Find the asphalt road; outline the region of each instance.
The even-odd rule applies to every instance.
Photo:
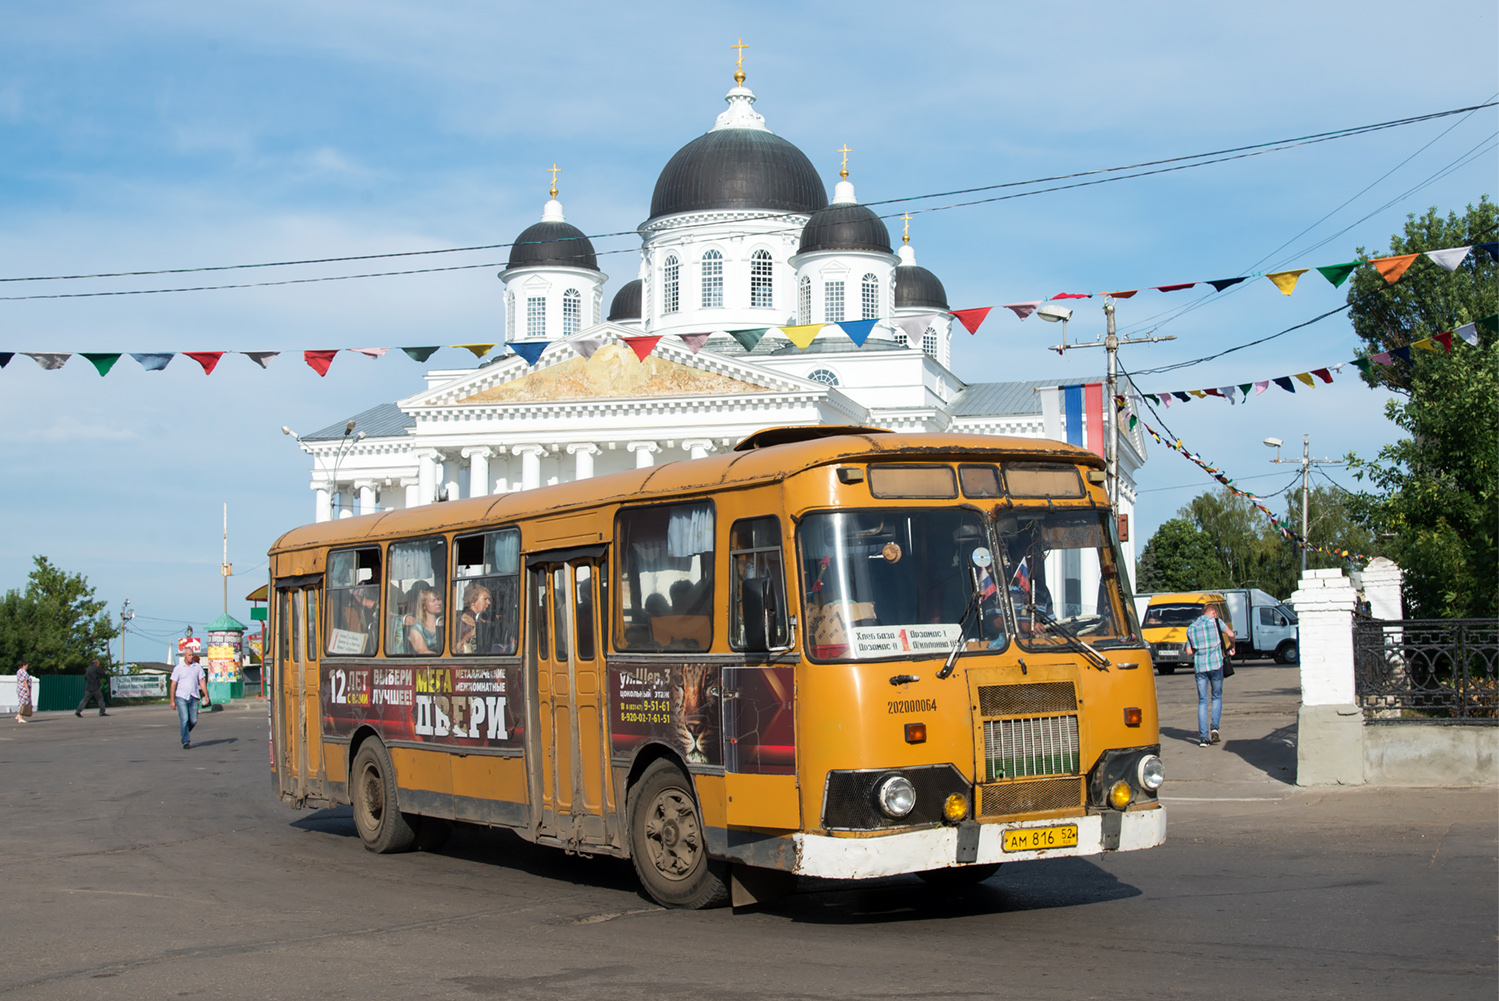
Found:
[[[1196,748],[1191,675],[1159,678],[1168,776],[1169,842],[1149,852],[1007,865],[987,883],[957,895],[932,890],[913,878],[805,884],[799,893],[758,910],[664,911],[640,895],[628,861],[569,857],[498,832],[461,829],[441,853],[376,857],[362,850],[347,809],[297,813],[269,793],[264,703],[251,701],[203,718],[190,751],[178,746],[175,716],[167,707],[122,708],[108,718],[45,713],[29,724],[0,723],[0,919],[4,945],[0,995],[21,998],[296,998],[723,999],[1164,997],[1169,998],[1495,998],[1499,794],[1494,789],[1298,791],[1294,786],[1295,669],[1246,667],[1230,683],[1222,746]]]

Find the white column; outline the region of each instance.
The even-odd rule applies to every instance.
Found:
[[[1364,781],[1363,742],[1363,713],[1356,703],[1353,646],[1353,616],[1356,594],[1350,582],[1339,569],[1309,570],[1301,579],[1299,589],[1288,599],[1299,617],[1299,653],[1302,699],[1298,722],[1298,785],[1359,785]]]
[[[354,487],[358,490],[359,498],[359,515],[365,515],[375,513],[377,509],[376,483],[372,480],[360,480],[354,482]]]
[[[417,496],[416,506],[433,503],[437,492],[440,453],[431,449],[423,449],[415,453],[418,460],[418,473]]]
[[[1397,564],[1382,556],[1371,561],[1361,575],[1365,599],[1370,604],[1369,613],[1374,619],[1396,620],[1405,618],[1401,592],[1403,572]]]
[[[409,509],[420,505],[420,488],[418,478],[404,477],[398,481],[404,495],[404,507]]]
[[[445,454],[442,458],[441,472],[442,476],[442,496],[444,500],[456,500],[462,497],[459,480],[459,461]]]
[[[472,446],[463,448],[461,454],[470,462],[470,497],[485,496],[489,493],[489,468],[488,459],[496,453],[488,446]]]
[[[314,483],[311,486],[315,493],[315,522],[321,522],[330,520],[330,492],[326,485]]]
[[[703,459],[715,449],[714,443],[709,439],[702,439],[689,439],[683,441],[681,447],[689,452],[692,459]]]
[[[567,446],[567,452],[575,457],[575,480],[591,479],[594,474],[594,455],[600,451],[597,445],[590,443],[574,443]]]
[[[661,451],[661,446],[653,441],[630,441],[626,447],[636,455],[636,468],[646,468],[654,465],[654,456]]]
[[[521,489],[534,489],[540,485],[540,459],[545,450],[544,446],[537,444],[526,444],[512,446],[512,453],[522,458],[522,478]]]

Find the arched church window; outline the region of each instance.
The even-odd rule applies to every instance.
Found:
[[[663,313],[676,313],[679,308],[680,266],[678,259],[675,255],[670,255],[665,260],[663,270]]]
[[[831,323],[837,323],[845,319],[845,283],[841,281],[830,281],[825,283],[824,290],[824,309],[825,313],[824,322]]]
[[[879,284],[877,276],[872,273],[866,273],[862,279],[862,319],[867,320],[879,318]]]
[[[579,290],[570,288],[564,292],[563,301],[563,337],[571,337],[579,331],[581,316],[581,294]]]
[[[534,338],[544,337],[546,333],[546,300],[544,296],[535,296],[527,298],[527,336]]]
[[[701,304],[703,308],[718,308],[723,306],[723,257],[719,251],[710,249],[703,255],[701,267],[702,283],[702,291]]]
[[[803,276],[798,282],[798,323],[811,323],[811,283],[809,277]]]
[[[807,378],[812,381],[835,387],[841,383],[836,374],[830,370],[825,368],[819,368],[808,374]]]
[[[938,350],[939,336],[936,330],[935,326],[929,326],[924,333],[922,340],[922,349],[924,353],[934,358],[939,358]]]
[[[773,267],[771,255],[768,251],[761,249],[752,253],[750,282],[751,300],[751,307],[774,307],[773,291]]]

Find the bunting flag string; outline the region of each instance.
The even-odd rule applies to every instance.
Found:
[[[1310,543],[1277,516],[1264,502],[1262,497],[1237,487],[1221,468],[1212,465],[1199,454],[1188,450],[1179,439],[1167,439],[1133,413],[1123,396],[1115,396],[1115,405],[1120,419],[1128,419],[1130,429],[1140,426],[1149,434],[1154,441],[1176,452],[1195,464],[1234,495],[1243,497],[1268,518],[1275,529],[1283,536],[1310,550],[1356,562],[1367,562],[1372,558],[1361,553],[1335,547],[1328,547]]]
[[[1332,384],[1335,372],[1340,374],[1345,364],[1352,364],[1365,373],[1372,371],[1371,365],[1393,366],[1397,360],[1410,364],[1412,350],[1433,351],[1443,350],[1451,355],[1454,336],[1473,347],[1478,345],[1478,326],[1499,330],[1499,313],[1451,330],[1438,333],[1401,347],[1325,367],[1288,375],[1227,386],[1190,390],[1138,393],[1137,397],[1169,407],[1175,402],[1189,402],[1193,399],[1211,396],[1225,399],[1232,404],[1245,401],[1264,392],[1272,383],[1287,392],[1296,393],[1296,382],[1315,389],[1317,379],[1326,384]]]

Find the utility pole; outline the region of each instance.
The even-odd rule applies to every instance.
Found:
[[[228,601],[227,596],[228,580],[232,571],[232,567],[227,557],[227,502],[223,503],[223,560],[221,564],[221,570],[223,578],[223,611],[227,615],[227,607]]]
[[[1301,539],[1299,545],[1301,552],[1301,576],[1305,576],[1307,569],[1307,543],[1309,532],[1309,469],[1316,464],[1341,465],[1343,460],[1319,459],[1312,459],[1309,454],[1309,434],[1303,434],[1303,456],[1299,459],[1284,459],[1280,457],[1281,440],[1276,438],[1264,438],[1264,445],[1276,448],[1276,457],[1270,461],[1274,463],[1300,464],[1302,472],[1302,512]]]
[[[127,598],[124,602],[120,615],[121,625],[120,640],[121,644],[120,657],[120,669],[123,670],[125,665],[125,635],[129,621],[133,619],[135,613],[130,607],[131,601]]]
[[[1043,315],[1043,319],[1062,319],[1064,323],[1063,343],[1049,348],[1061,354],[1070,349],[1094,347],[1103,347],[1107,353],[1107,385],[1104,416],[1109,422],[1109,434],[1106,445],[1107,487],[1113,517],[1118,518],[1118,415],[1113,403],[1117,393],[1117,353],[1120,346],[1126,344],[1149,343],[1174,340],[1175,336],[1148,336],[1119,339],[1116,330],[1115,303],[1112,297],[1106,297],[1103,308],[1106,318],[1106,334],[1103,340],[1067,344],[1065,338],[1065,317]]]

